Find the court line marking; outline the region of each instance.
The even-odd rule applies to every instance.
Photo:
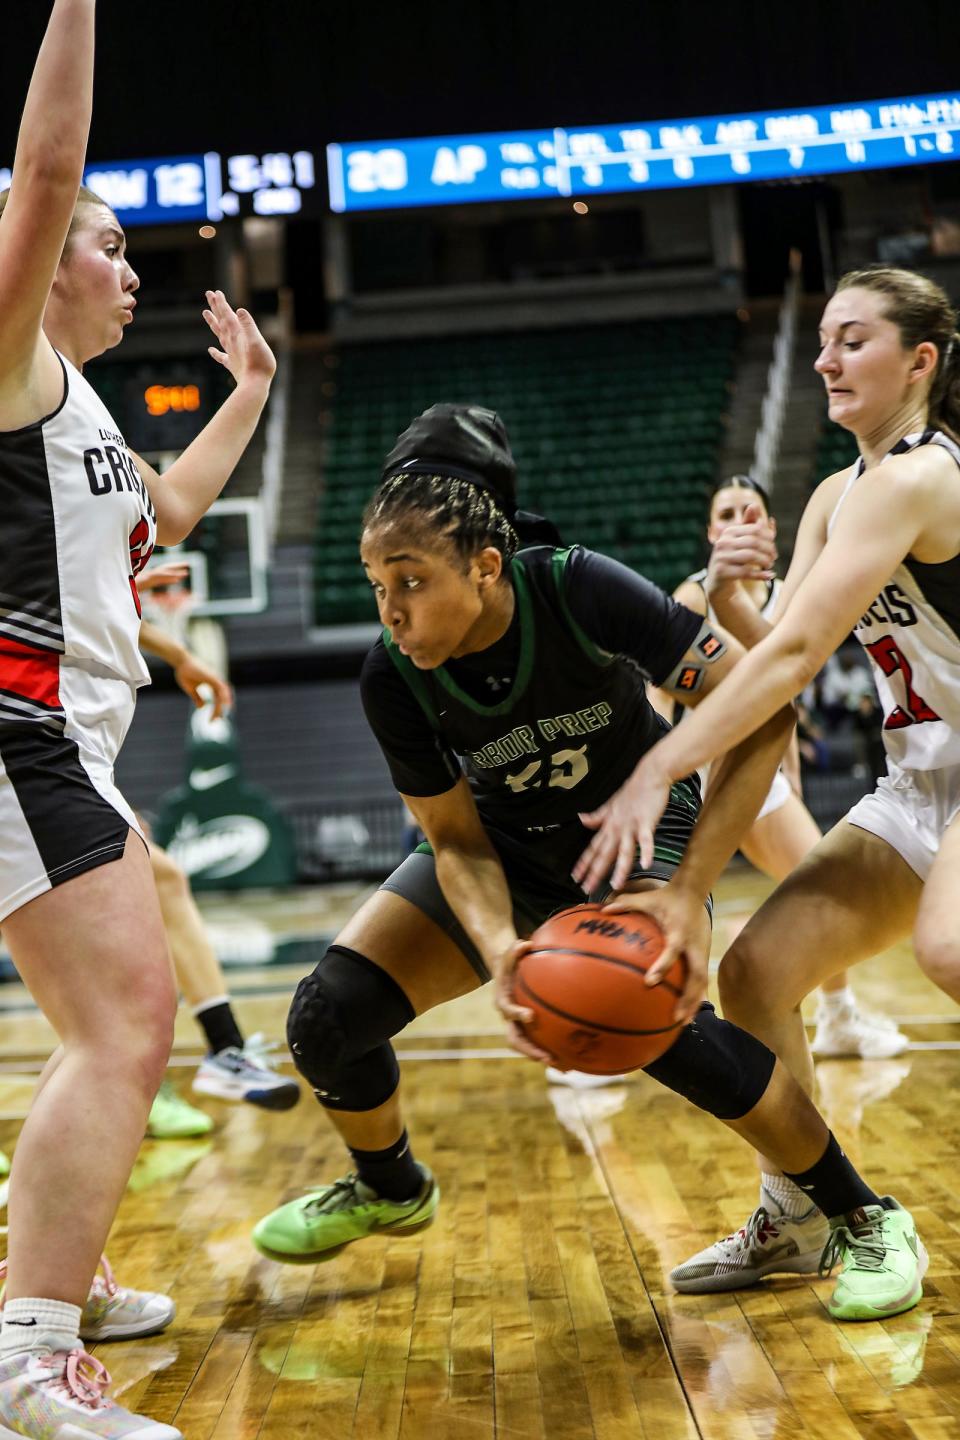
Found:
[[[461,1048],[411,1049],[397,1049],[397,1058],[428,1062],[473,1059],[488,1060],[525,1060],[525,1056],[509,1048],[490,1047],[478,1048],[465,1047]],[[20,1061],[13,1060],[0,1062],[0,1076],[12,1078],[39,1075],[46,1061],[33,1061],[26,1058]],[[901,1055],[913,1052],[951,1052],[960,1050],[960,1041],[942,1040],[938,1041],[911,1041]],[[173,1055],[168,1062],[169,1069],[186,1069],[198,1067],[205,1055]],[[846,1057],[818,1057],[831,1060],[844,1059],[856,1063],[867,1064],[872,1063],[852,1056]],[[0,1119],[13,1118],[0,1112]]]

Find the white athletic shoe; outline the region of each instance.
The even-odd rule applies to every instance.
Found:
[[[816,1031],[811,1046],[812,1054],[822,1057],[854,1057],[864,1059],[887,1059],[899,1054],[909,1045],[909,1040],[888,1017],[863,1011],[856,1006],[848,1004],[835,1011],[826,1009],[821,1000],[816,1013]]]
[[[80,1339],[92,1342],[133,1339],[161,1332],[170,1324],[176,1313],[176,1303],[168,1296],[154,1292],[140,1291],[121,1286],[115,1278],[107,1257],[103,1255],[81,1314],[79,1329]],[[0,1264],[0,1316],[3,1309],[8,1261],[4,1259]]]
[[[277,1049],[276,1044],[267,1042],[261,1034],[248,1037],[242,1049],[232,1047],[207,1056],[201,1063],[192,1081],[192,1089],[196,1092],[234,1101],[244,1101],[267,1109],[286,1110],[295,1106],[301,1096],[298,1081],[276,1073],[276,1061],[271,1052]]]
[[[684,1293],[707,1293],[736,1290],[754,1285],[769,1274],[794,1273],[816,1273],[830,1234],[829,1222],[815,1206],[797,1220],[778,1214],[776,1206],[765,1190],[761,1189],[761,1203],[741,1229],[709,1246],[672,1270],[668,1278],[677,1290]]]
[[[125,1410],[104,1394],[111,1377],[99,1361],[79,1348],[66,1353],[47,1349],[18,1352],[0,1360],[0,1435],[16,1440],[20,1436],[30,1440],[185,1440],[180,1430]]]
[[[625,1083],[627,1075],[614,1074],[608,1075],[580,1072],[573,1070],[565,1071],[546,1066],[546,1077],[549,1084],[565,1086],[569,1088],[581,1090],[590,1090]]]

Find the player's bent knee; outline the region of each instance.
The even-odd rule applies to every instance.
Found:
[[[938,929],[928,928],[921,923],[917,926],[913,939],[917,962],[923,972],[934,984],[951,994],[955,993],[960,980],[960,941]]]
[[[348,1110],[370,1110],[384,1103],[395,1091],[400,1074],[390,1040],[414,1018],[415,1011],[403,991],[389,975],[362,955],[345,947],[333,944],[312,973],[300,982],[291,1005],[287,1026],[287,1038],[294,1061],[326,1107]]]
[[[664,1056],[646,1068],[645,1072],[698,1107],[723,1120],[739,1120],[757,1105],[767,1090],[777,1058],[762,1042],[730,1022],[720,1019],[711,1004],[705,1003]]]
[[[775,969],[769,954],[764,955],[752,942],[747,928],[727,950],[720,964],[717,977],[721,1008],[724,1014],[737,1018],[760,1013],[768,1014],[778,1008],[775,983],[776,975],[769,973]]]

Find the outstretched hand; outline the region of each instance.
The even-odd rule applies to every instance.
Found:
[[[776,558],[776,521],[764,513],[760,505],[751,502],[745,509],[743,522],[726,526],[713,545],[707,571],[706,588],[708,595],[714,595],[718,590],[740,581],[768,580],[773,578]]]
[[[190,576],[190,566],[181,562],[168,562],[154,566],[137,574],[135,582],[137,589],[141,594],[163,587],[180,583]]]
[[[608,880],[614,890],[623,890],[635,865],[639,848],[641,866],[648,870],[654,859],[654,832],[669,800],[671,781],[659,768],[655,747],[648,752],[629,778],[605,803],[592,812],[580,814],[581,824],[597,832],[572,869],[573,878],[589,895]]]
[[[276,361],[272,351],[259,330],[250,312],[245,309],[233,310],[222,291],[206,291],[208,308],[203,310],[203,316],[222,348],[210,346],[207,353],[230,373],[239,386],[243,381],[252,380],[269,384],[276,371]]]
[[[657,959],[646,971],[645,984],[652,987],[660,983],[678,959],[683,960],[686,972],[684,987],[675,1005],[672,1019],[683,1024],[693,1017],[705,997],[707,989],[709,951],[702,899],[679,886],[675,880],[662,887],[645,891],[621,894],[604,906],[605,911],[620,913],[640,911],[650,915],[658,924],[664,935],[664,947]]]
[[[231,685],[216,671],[191,653],[187,654],[174,668],[174,674],[177,684],[189,697],[197,708],[202,708],[213,698],[213,718],[218,719],[233,707],[234,695]]]

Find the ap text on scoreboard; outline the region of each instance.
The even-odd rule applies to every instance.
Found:
[[[683,120],[328,145],[329,202],[335,212],[609,193],[778,179],[960,159],[960,96],[959,92],[813,108],[805,111],[754,112]]]

